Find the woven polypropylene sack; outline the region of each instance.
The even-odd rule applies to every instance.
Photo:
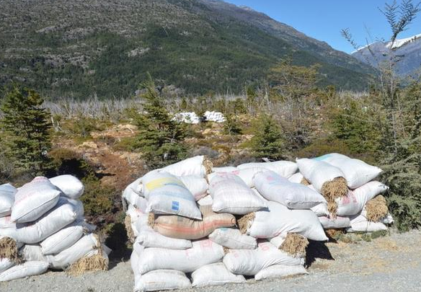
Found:
[[[56,188],[46,177],[38,177],[26,184],[17,191],[12,209],[11,217],[13,222],[22,223],[33,222],[39,218],[55,206],[58,202],[61,191]]]
[[[257,173],[254,178],[254,184],[258,192],[267,200],[277,202],[286,206],[291,209],[309,209],[322,203],[326,203],[325,199],[321,194],[304,185],[297,183],[293,183],[271,171],[267,171],[265,172]]]

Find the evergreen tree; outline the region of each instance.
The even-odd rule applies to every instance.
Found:
[[[238,119],[236,116],[231,116],[233,115],[226,114],[225,116],[226,120],[224,124],[224,133],[228,135],[241,135],[243,132]]]
[[[52,126],[50,120],[50,113],[42,107],[44,101],[39,94],[32,90],[28,89],[21,89],[15,87],[6,93],[3,103],[0,108],[4,115],[0,122],[0,125],[6,137],[2,139],[7,149],[7,154],[13,161],[17,171],[27,172],[32,175],[44,175],[51,165],[51,161],[47,154],[51,147],[51,143],[50,130]]]
[[[141,97],[146,101],[143,105],[144,113],[137,116],[136,123],[140,131],[136,145],[142,153],[142,157],[148,166],[154,168],[162,167],[169,164],[174,163],[186,157],[186,148],[183,142],[186,130],[184,125],[172,120],[159,95],[151,78],[141,86],[145,92]]]
[[[254,156],[260,158],[268,158],[277,160],[285,158],[285,150],[284,141],[281,129],[272,116],[262,115],[257,122],[254,129],[254,136],[251,141],[251,145],[252,151]]]
[[[377,156],[377,152],[379,149],[381,134],[380,127],[381,123],[375,119],[380,118],[381,114],[379,113],[376,114],[369,104],[367,106],[354,100],[350,100],[348,105],[344,108],[332,110],[332,125],[334,138],[338,139],[344,142],[352,154],[364,155],[371,160]]]

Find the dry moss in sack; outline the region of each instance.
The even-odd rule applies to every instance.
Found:
[[[206,172],[206,176],[212,173],[213,165],[213,164],[210,159],[206,156],[204,156],[203,165],[205,168]]]
[[[300,183],[303,185],[307,186],[311,185],[309,181],[307,179],[303,177],[303,178]]]
[[[77,276],[83,274],[87,272],[102,271],[108,271],[109,262],[108,258],[104,256],[104,251],[100,240],[98,235],[94,235],[97,241],[97,247],[96,245],[97,254],[87,257],[83,257],[81,258],[70,266],[67,271],[70,275]]]
[[[386,200],[381,194],[373,199],[367,202],[366,207],[367,216],[367,220],[373,222],[378,222],[388,214],[388,209]]]
[[[255,212],[244,215],[244,216],[237,220],[237,224],[241,233],[242,234],[246,234],[248,228],[251,224],[249,223],[252,222],[255,218]]]
[[[135,241],[135,236],[131,223],[131,216],[129,215],[128,214],[125,218],[124,222],[127,233],[128,238],[131,243],[134,243]]]
[[[301,257],[305,256],[306,252],[306,249],[309,243],[308,239],[301,235],[293,233],[288,233],[283,243],[282,244],[279,249],[284,251],[292,256],[297,257]]]
[[[13,239],[8,237],[4,237],[0,239],[0,259],[4,259],[6,258],[12,261],[17,262],[18,262],[18,251],[16,241]]]
[[[324,183],[321,190],[322,195],[323,195],[328,202],[332,202],[336,200],[335,199],[347,196],[348,192],[348,188],[346,180],[342,177],[338,177],[331,181]]]
[[[338,207],[336,202],[335,199],[347,196],[349,190],[345,178],[341,177],[338,177],[331,181],[324,183],[322,187],[321,192],[324,197],[328,203],[328,210],[329,212],[332,216],[334,218],[336,217],[337,209]]]

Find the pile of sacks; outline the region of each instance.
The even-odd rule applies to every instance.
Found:
[[[352,159],[344,155],[334,153],[329,154],[313,159],[298,159],[297,162],[300,172],[292,176],[289,180],[296,183],[301,183],[322,194],[327,202],[311,208],[317,214],[324,228],[330,231],[341,229],[345,229],[346,232],[369,232],[384,231],[388,229],[387,225],[393,224],[393,219],[388,210],[385,198],[381,194],[387,191],[388,187],[380,182],[374,180],[383,171],[377,167],[369,165],[362,161],[357,159]]]
[[[197,115],[195,112],[184,112],[176,114],[172,120],[174,121],[181,122],[189,124],[198,124],[202,121],[201,120]]]
[[[93,233],[95,227],[85,222],[83,204],[79,199],[84,191],[84,185],[76,178],[69,175],[64,175],[52,178],[38,177],[18,189],[9,184],[0,185],[0,282],[45,273],[48,269],[59,270],[67,270],[75,274],[96,270],[106,270],[108,266],[108,254],[110,250],[100,242],[98,236]]]
[[[209,122],[223,123],[227,120],[221,112],[210,111],[206,111],[204,114],[205,120]]]
[[[123,201],[127,208],[126,227],[135,248],[130,259],[135,278],[135,291],[149,291],[195,287],[243,282],[250,276],[257,280],[308,273],[304,267],[306,250],[309,241],[328,241],[325,229],[345,229],[349,232],[358,231],[375,231],[387,228],[383,223],[392,223],[385,201],[379,194],[387,190],[386,186],[373,180],[382,170],[365,163],[339,154],[332,154],[313,159],[297,159],[297,163],[284,161],[241,164],[236,167],[213,168],[204,156],[194,157],[164,168],[152,171],[129,185],[123,193]]]

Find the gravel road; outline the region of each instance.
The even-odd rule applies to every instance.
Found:
[[[413,231],[402,234],[394,234],[368,242],[348,243],[331,243],[313,247],[319,251],[319,257],[311,260],[312,264],[309,268],[309,275],[284,279],[258,281],[250,280],[245,284],[231,285],[188,290],[187,292],[233,291],[237,292],[296,291],[304,292],[311,291],[339,291],[343,292],[350,291],[354,292],[369,291],[421,291],[421,231]],[[133,291],[133,277],[129,262],[120,262],[112,265],[110,271],[106,272],[91,273],[76,277],[70,276],[63,272],[50,272],[43,275],[0,284],[0,291],[17,292],[27,291],[38,292],[56,291],[61,292],[100,292],[113,291],[125,292]]]

